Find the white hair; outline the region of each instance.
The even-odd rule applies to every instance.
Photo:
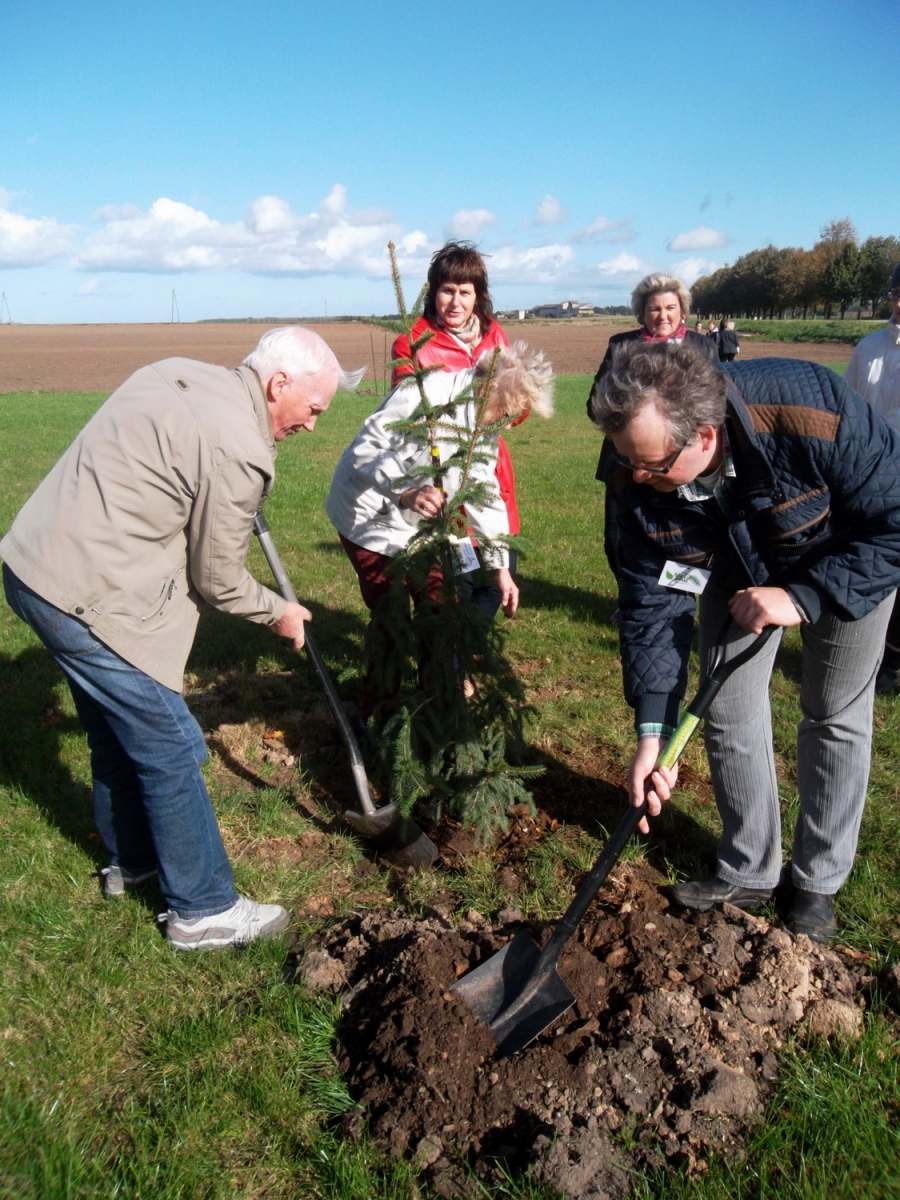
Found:
[[[548,418],[553,415],[553,370],[543,351],[530,351],[525,341],[517,341],[510,346],[484,352],[478,359],[475,369],[477,376],[487,376],[496,352],[496,364],[492,384],[492,394],[489,408],[491,421],[505,415],[513,416],[524,411],[532,411],[541,417]]]
[[[682,318],[686,321],[690,315],[691,303],[691,295],[683,281],[675,275],[660,272],[651,274],[642,279],[632,293],[632,310],[639,323],[643,324],[647,304],[652,295],[663,293],[673,293],[678,297],[682,312]]]
[[[243,365],[253,369],[265,384],[280,370],[293,379],[313,376],[325,369],[334,368],[338,377],[338,390],[350,391],[356,388],[366,371],[366,366],[353,371],[345,371],[340,365],[332,350],[318,334],[302,326],[294,325],[273,328],[264,334],[255,348],[243,361]]]

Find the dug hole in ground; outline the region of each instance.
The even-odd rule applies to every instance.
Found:
[[[499,1159],[512,1172],[528,1171],[544,1186],[567,1195],[599,1199],[627,1196],[630,1170],[676,1165],[692,1174],[705,1170],[710,1155],[741,1156],[750,1128],[761,1119],[779,1069],[777,1054],[789,1036],[856,1038],[861,1030],[867,993],[875,981],[858,953],[824,948],[730,906],[700,914],[670,908],[651,867],[620,866],[560,958],[560,973],[577,998],[574,1007],[521,1054],[500,1058],[490,1032],[449,988],[524,928],[543,946],[551,930],[524,921],[518,909],[503,909],[494,927],[471,909],[461,921],[441,906],[419,921],[403,910],[353,915],[326,928],[289,963],[288,974],[312,990],[341,994],[343,1012],[336,1055],[358,1107],[343,1119],[344,1136],[360,1137],[364,1120],[379,1146],[418,1163],[440,1196],[466,1196],[473,1184],[459,1163],[463,1157],[488,1184]]]

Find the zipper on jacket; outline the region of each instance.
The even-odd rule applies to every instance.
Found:
[[[141,618],[142,622],[162,617],[168,605],[177,589],[177,577],[181,574],[183,569],[179,569],[178,573],[166,583],[164,585],[155,610],[149,614]]]

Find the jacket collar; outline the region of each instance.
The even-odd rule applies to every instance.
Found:
[[[242,380],[252,401],[257,422],[262,436],[272,451],[273,455],[277,454],[277,449],[274,438],[268,406],[260,378],[256,372],[251,368],[241,365],[236,368],[235,372]]]
[[[728,436],[737,464],[737,475],[742,492],[749,496],[771,496],[776,487],[775,477],[765,456],[759,447],[747,405],[733,380],[726,375],[726,422]]]

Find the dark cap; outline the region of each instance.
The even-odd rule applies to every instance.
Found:
[[[900,288],[900,262],[894,268],[890,279],[889,288],[891,289]]]

